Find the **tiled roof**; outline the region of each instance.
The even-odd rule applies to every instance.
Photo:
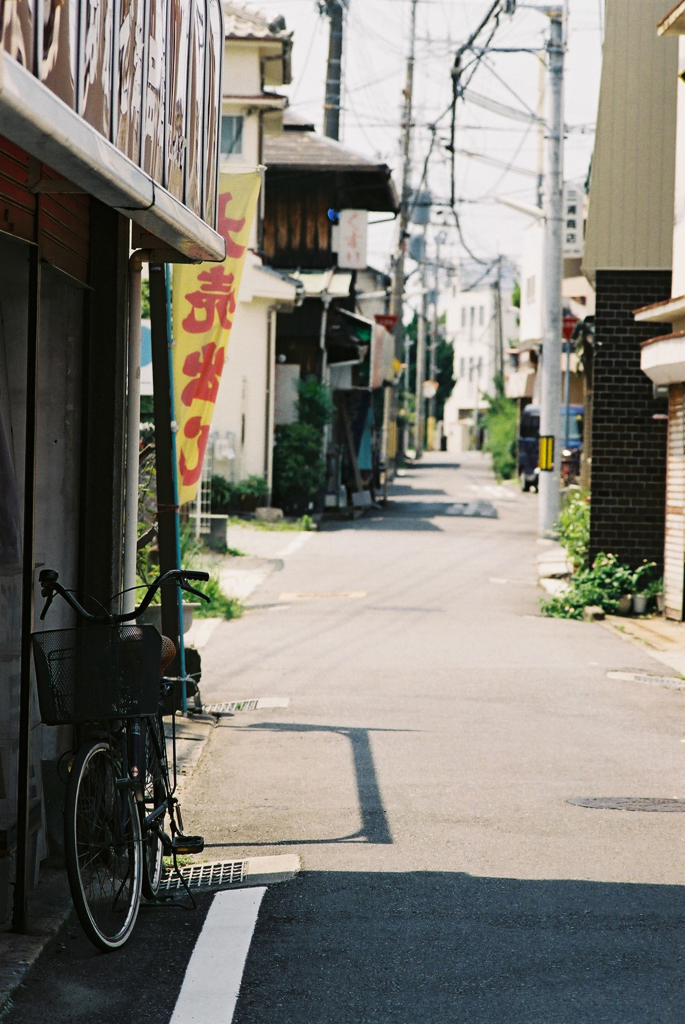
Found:
[[[310,131],[287,130],[281,135],[268,135],[264,137],[264,163],[268,166],[292,166],[343,169],[349,170],[356,169],[367,171],[385,169],[385,165],[379,165],[365,157],[350,151],[338,142]]]
[[[289,39],[291,34],[286,31],[285,20],[281,17],[271,17],[251,4],[235,2],[231,0],[224,0],[223,8],[224,14],[225,36],[229,38],[278,39]]]

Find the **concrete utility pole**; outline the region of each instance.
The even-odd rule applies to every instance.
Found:
[[[339,141],[340,135],[340,116],[343,44],[344,14],[344,9],[347,5],[347,0],[321,0],[319,7],[320,13],[328,15],[330,23],[329,49],[327,67],[326,93],[324,107],[324,135]]]
[[[397,358],[402,359],[403,333],[403,320],[405,249],[406,237],[411,213],[412,197],[410,184],[411,172],[411,156],[414,70],[415,58],[417,0],[412,0],[410,36],[410,49],[407,61],[406,78],[404,93],[403,128],[403,166],[399,223],[399,241],[394,263],[392,291],[389,311],[398,318],[395,330],[395,349]]]
[[[504,384],[504,347],[501,280],[502,274],[502,258],[499,257],[497,263],[497,275],[494,284],[495,314],[496,319],[495,326],[495,366],[496,372],[502,385]]]
[[[424,247],[424,253],[421,265],[421,304],[418,316],[417,333],[415,396],[415,423],[414,436],[415,458],[419,459],[423,455],[424,436],[424,404],[423,387],[425,379],[427,318],[428,311],[426,242],[427,238],[427,225],[425,225],[423,233]]]
[[[446,235],[441,231],[436,237],[436,253],[434,269],[434,298],[430,348],[429,378],[432,382],[436,382],[437,372],[438,322],[438,316],[441,244],[446,240]],[[428,430],[427,445],[430,451],[434,449],[436,418],[436,395],[431,395],[428,404]]]
[[[562,306],[563,248],[563,89],[565,40],[564,35],[564,11],[561,6],[546,11],[550,21],[550,36],[547,44],[549,113],[545,211],[546,216],[545,247],[545,310],[543,339],[540,432],[540,459],[538,523],[540,536],[548,536],[553,532],[559,513],[560,457]]]

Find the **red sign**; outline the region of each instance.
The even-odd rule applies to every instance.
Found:
[[[571,315],[563,317],[563,326],[562,330],[563,336],[566,341],[570,341],[571,339],[576,325],[579,321],[577,317]]]
[[[375,314],[375,321],[391,333],[393,331],[398,321],[398,316],[390,314]]]

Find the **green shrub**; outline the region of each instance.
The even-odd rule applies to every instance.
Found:
[[[193,586],[210,598],[210,602],[200,602],[200,607],[194,608],[194,615],[200,618],[209,617],[221,617],[225,619],[233,619],[241,616],[243,612],[243,606],[238,599],[226,596],[221,589],[219,577],[216,573],[211,573],[209,581],[202,583],[193,582]],[[191,594],[188,599],[193,599]]]
[[[226,514],[232,510],[239,509],[244,499],[260,499],[268,495],[268,483],[262,476],[252,475],[246,479],[237,483],[232,483],[219,475],[214,475],[211,479],[211,509],[213,513]]]
[[[297,405],[299,422],[317,428],[320,432],[332,420],[334,405],[330,388],[316,379],[311,379],[298,382],[298,398]]]
[[[606,612],[613,614],[617,612],[620,597],[635,593],[636,572],[626,565],[620,563],[616,555],[612,554],[599,553],[591,567],[578,570],[571,579],[568,592],[562,596],[549,599],[541,599],[541,609],[544,615],[570,619],[581,619],[585,606],[599,606]],[[643,567],[637,572],[644,573]]]
[[[273,477],[274,503],[286,511],[304,512],[314,500],[325,479],[325,470],[322,454],[322,436],[320,430],[308,423],[292,423],[277,428],[274,452]]]
[[[234,494],[240,497],[253,497],[260,498],[265,497],[268,493],[268,484],[265,478],[255,475],[251,475],[233,486]]]
[[[229,481],[223,477],[218,475],[211,476],[211,512],[217,514],[226,514],[228,511],[234,499],[234,485]]]
[[[485,415],[485,432],[486,436],[484,449],[491,454],[493,469],[499,480],[512,478],[516,473],[518,425],[518,412],[516,402],[499,395],[488,398],[489,408]]]
[[[565,547],[569,557],[577,568],[585,566],[587,562],[590,532],[590,497],[588,493],[576,488],[568,493],[563,502],[557,525],[560,543]]]

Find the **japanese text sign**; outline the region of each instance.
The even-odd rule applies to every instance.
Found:
[[[259,194],[261,179],[258,173],[226,175],[220,176],[218,231],[226,238],[227,254],[222,264],[175,265],[173,280],[173,366],[177,444],[179,505],[191,501],[196,495],[224,364],[226,350],[235,314],[243,268]]]

